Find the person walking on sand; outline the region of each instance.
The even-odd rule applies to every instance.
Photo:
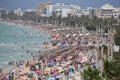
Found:
[[[69,80],[69,74],[68,70],[66,70],[64,71],[65,79],[65,80]]]

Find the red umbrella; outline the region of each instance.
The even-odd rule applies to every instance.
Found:
[[[36,70],[35,73],[40,73],[40,70]]]

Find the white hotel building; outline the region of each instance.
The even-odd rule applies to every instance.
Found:
[[[106,4],[102,6],[101,7],[96,9],[96,8],[89,7],[85,9],[81,9],[81,7],[77,5],[72,5],[74,4],[67,5],[63,3],[52,4],[48,2],[49,3],[41,3],[37,5],[37,10],[39,11],[37,12],[42,11],[38,14],[42,16],[48,16],[46,17],[53,16],[61,16],[63,19],[63,17],[67,17],[69,13],[71,16],[77,15],[75,16],[80,16],[84,15],[85,16],[89,16],[91,18],[95,16],[97,16],[99,18],[104,18],[102,19],[106,18],[110,18],[112,16],[116,18],[118,18],[120,15],[120,8],[115,8],[111,5],[110,4]]]
[[[57,16],[61,15],[61,17],[67,17],[69,15],[67,14],[75,15],[81,8],[80,7],[76,5],[71,5],[73,4],[69,5],[65,5],[64,3],[58,3],[55,5],[48,5],[47,10],[47,16],[51,16],[55,14]]]
[[[112,15],[115,19],[116,17],[117,19],[120,14],[120,8],[115,8],[111,5],[110,4],[106,4],[104,5],[100,8],[95,10],[96,16],[99,18],[110,18]]]

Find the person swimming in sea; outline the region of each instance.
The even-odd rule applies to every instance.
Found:
[[[38,53],[41,53],[41,51],[38,51]]]
[[[21,48],[24,49],[23,45]]]
[[[29,53],[29,50],[27,50],[26,53]]]

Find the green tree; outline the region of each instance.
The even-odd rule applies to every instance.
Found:
[[[99,70],[97,69],[93,69],[90,67],[89,66],[87,70],[84,70],[83,76],[84,80],[102,80],[102,79],[99,75]]]

